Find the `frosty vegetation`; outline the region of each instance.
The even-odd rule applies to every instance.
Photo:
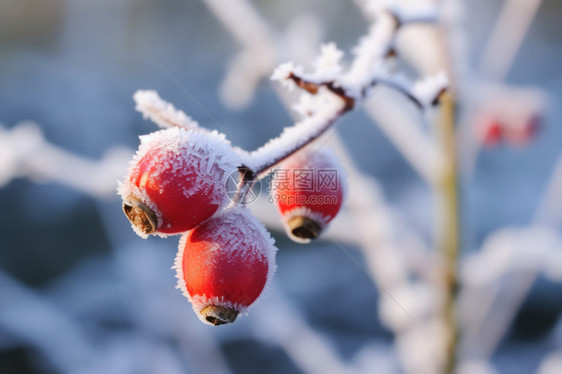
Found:
[[[458,256],[458,294],[453,298],[458,316],[453,327],[443,320],[443,305],[450,296],[444,288],[444,268],[456,265],[445,262],[435,243],[406,225],[399,211],[388,203],[379,181],[359,169],[341,138],[323,135],[348,111],[364,109],[428,186],[436,187],[448,162],[442,145],[430,128],[439,110],[439,99],[447,88],[454,93],[458,112],[459,178],[469,179],[482,145],[473,137],[474,113],[491,112],[513,124],[545,111],[545,95],[536,89],[511,87],[485,73],[469,67],[459,1],[356,0],[360,10],[373,24],[345,64],[345,55],[333,42],[319,46],[314,32],[302,35],[304,45],[313,45],[320,55],[313,59],[312,72],[292,61],[303,57],[283,44],[291,38],[272,29],[248,0],[205,0],[208,8],[243,47],[229,65],[220,92],[225,104],[239,108],[249,103],[259,81],[270,78],[301,94],[297,100],[288,100],[285,91],[278,94],[289,110],[296,110],[301,119],[252,153],[237,149],[230,166],[246,165],[261,179],[289,155],[304,147],[332,146],[346,171],[349,197],[345,207],[323,238],[339,247],[373,282],[378,291],[378,316],[374,316],[395,336],[391,346],[369,344],[361,347],[353,357],[344,359],[334,346],[271,281],[267,294],[241,326],[235,327],[233,335],[211,333],[190,315],[186,316],[185,300],[169,297],[164,308],[161,295],[170,295],[170,275],[156,270],[170,265],[164,253],[151,250],[146,241],[124,243],[115,232],[117,218],[104,213],[104,201],[114,198],[115,180],[121,177],[134,151],[120,148],[111,149],[100,161],[87,160],[47,142],[36,124],[23,122],[9,129],[0,126],[0,187],[16,177],[61,183],[96,198],[115,252],[103,261],[88,263],[62,279],[52,289],[41,292],[30,289],[0,269],[0,327],[11,334],[0,337],[1,348],[25,344],[33,347],[58,371],[67,373],[134,372],[139,357],[148,356],[159,373],[183,373],[185,360],[192,362],[192,372],[231,373],[219,345],[237,337],[247,337],[279,348],[303,373],[442,373],[449,358],[447,348],[452,328],[461,332],[453,357],[455,372],[463,374],[493,374],[498,372],[491,358],[538,275],[554,282],[562,282],[562,239],[560,232],[562,197],[562,156],[537,212],[527,227],[502,228],[490,234],[476,251]],[[139,331],[154,332],[158,339],[143,338],[97,345],[89,327],[79,324],[76,317],[93,309],[111,310],[123,297],[129,301],[129,322]],[[187,115],[159,97],[155,91],[138,91],[134,96],[138,112],[166,130],[157,134],[206,131]],[[420,78],[414,81],[401,74],[394,55],[413,50],[420,44],[451,58],[435,61],[432,56],[409,61]],[[412,41],[402,52],[396,37],[405,25],[419,22],[437,24],[445,29],[408,35]],[[279,218],[272,216],[265,199],[260,199],[250,208],[270,230],[283,231]],[[562,372],[562,351],[555,349],[542,358],[536,374],[552,374]],[[114,287],[99,283],[99,273],[108,266],[114,267],[121,283]],[[164,339],[178,340],[179,352],[169,349]],[[399,94],[377,95],[376,100],[369,100],[379,89]],[[50,336],[55,333],[62,344],[52,346]],[[489,69],[502,78],[501,66]],[[360,248],[360,256],[346,247]],[[529,24],[520,23],[523,34]],[[558,335],[562,328],[559,320],[556,329]],[[213,134],[225,143],[224,135]],[[153,270],[141,274],[139,268]],[[62,170],[51,165],[66,165]],[[497,53],[493,47],[487,56]]]

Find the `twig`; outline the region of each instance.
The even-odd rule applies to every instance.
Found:
[[[272,140],[256,151],[250,154],[253,160],[250,168],[261,178],[281,161],[319,137],[328,130],[335,121],[345,113],[354,109],[355,103],[369,97],[370,91],[376,84],[391,82],[392,75],[386,77],[385,81],[381,80],[380,65],[391,47],[396,30],[400,24],[398,18],[387,12],[382,12],[376,24],[372,26],[367,36],[362,39],[356,49],[356,57],[353,61],[348,72],[340,76],[333,71],[339,71],[338,61],[342,53],[336,49],[327,47],[323,49],[324,57],[334,65],[329,67],[332,71],[325,72],[320,69],[314,74],[304,74],[301,68],[290,63],[283,64],[273,74],[272,79],[279,80],[286,85],[294,85],[314,95],[324,95],[325,101],[322,106],[317,112],[291,128],[287,128],[278,138]],[[404,85],[394,84],[393,87],[399,87],[401,92],[408,92],[407,98],[414,98],[414,102],[421,108],[436,104],[436,99],[443,91],[442,80],[438,79],[421,86],[425,98],[419,99],[415,90],[408,90]],[[333,79],[326,80],[326,74]],[[334,98],[342,99],[339,103]]]
[[[109,150],[99,162],[78,156],[52,144],[45,140],[39,126],[31,122],[21,122],[8,131],[0,126],[0,148],[7,153],[8,157],[0,159],[0,185],[16,177],[27,177],[33,180],[52,181],[58,182],[98,198],[106,198],[115,196],[115,180],[120,178],[133,152],[125,148],[116,148]]]
[[[458,324],[455,310],[458,287],[457,273],[460,239],[459,205],[455,139],[455,102],[451,94],[446,94],[441,97],[442,105],[442,115],[436,126],[437,139],[441,145],[447,161],[442,177],[439,182],[436,190],[438,202],[438,224],[436,228],[439,236],[437,245],[444,261],[444,275],[445,297],[443,315],[443,319],[446,326],[446,340],[447,352],[444,365],[445,373],[451,374],[455,372],[457,352],[458,330]]]
[[[250,153],[252,163],[250,167],[256,174],[260,178],[265,177],[275,166],[294,153],[298,151],[316,139],[328,130],[341,115],[349,110],[346,106],[344,101],[340,100],[329,92],[323,93],[331,104],[326,106],[313,116],[307,118],[291,127],[285,129],[283,133],[277,138],[271,140],[263,146],[255,151]]]
[[[137,90],[133,96],[136,105],[135,109],[141,113],[146,120],[148,118],[159,126],[163,128],[178,127],[183,128],[188,130],[193,129],[199,129],[199,124],[195,121],[194,121],[182,111],[177,109],[171,104],[161,99],[155,90]]]
[[[533,221],[538,225],[551,227],[555,229],[559,227],[562,223],[562,153],[558,159],[548,185],[535,213]]]
[[[480,354],[484,357],[490,357],[498,346],[501,339],[505,334],[511,325],[515,317],[517,312],[523,303],[539,273],[539,267],[528,269],[522,274],[518,274],[516,281],[507,283],[507,289],[503,289],[501,293],[502,299],[501,305],[497,308],[491,308],[495,305],[493,302],[487,303],[488,307],[483,310],[484,317],[477,321],[470,329],[480,331],[484,336],[481,340],[487,343],[483,346],[478,347]],[[562,203],[559,190],[562,185],[562,157],[561,155],[555,167],[552,176],[545,193],[539,203],[533,219],[533,226],[549,228],[553,230],[557,230],[560,224],[559,210]],[[492,327],[483,329],[485,321],[493,321]],[[498,298],[498,293],[494,292],[491,296],[493,301]],[[475,300],[468,295],[464,297],[473,300]],[[488,289],[488,293],[493,292]]]
[[[485,47],[480,63],[479,69],[482,75],[489,79],[496,81],[503,81],[512,65],[518,51],[541,3],[543,0],[506,0],[504,4],[499,17]]]

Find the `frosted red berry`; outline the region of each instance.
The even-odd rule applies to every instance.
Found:
[[[502,141],[502,139],[504,136],[504,131],[500,123],[496,121],[491,121],[484,126],[483,130],[482,128],[481,140],[484,145],[488,147],[493,147]]]
[[[535,138],[540,128],[540,116],[533,114],[525,116],[513,115],[509,116],[504,114],[502,117],[500,113],[491,112],[479,115],[476,122],[478,131],[478,136],[481,144],[488,147],[494,147],[501,143],[506,143],[510,145],[523,146],[527,144]]]
[[[131,164],[128,174],[119,187],[119,193],[123,199],[123,209],[138,235],[158,234],[163,235],[181,233],[193,228],[212,215],[229,202],[225,186],[226,179],[239,165],[236,155],[224,137],[215,132],[206,133],[176,128],[158,131],[141,137],[141,145]]]
[[[535,138],[540,130],[540,122],[541,124],[540,116],[536,114],[532,114],[512,126],[508,129],[506,129],[506,140],[512,144],[518,146],[525,146]]]
[[[275,202],[282,216],[287,233],[294,241],[305,243],[318,237],[328,224],[337,214],[341,208],[344,197],[344,175],[337,159],[328,151],[324,149],[315,150],[305,149],[296,154],[283,163],[276,172],[272,179],[272,192],[271,199]]]
[[[179,287],[190,301],[198,317],[206,324],[219,325],[234,322],[237,316],[253,304],[263,291],[276,269],[274,241],[261,223],[244,206],[229,207],[183,235],[180,241],[178,254],[175,263]]]

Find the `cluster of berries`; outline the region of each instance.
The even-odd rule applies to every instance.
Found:
[[[535,138],[540,128],[540,117],[537,115],[531,115],[519,121],[514,121],[502,120],[501,117],[492,113],[481,113],[477,119],[477,135],[481,143],[488,147],[494,147],[504,142],[511,145],[526,145]]]
[[[541,113],[544,112],[544,99],[539,93],[529,90],[517,89],[509,88],[511,89],[495,90],[490,94],[483,96],[483,103],[477,108],[474,120],[476,127],[478,141],[483,145],[489,147],[493,147],[503,144],[518,146],[522,146],[526,145],[536,138],[540,130],[542,120]]]
[[[149,235],[181,235],[178,254],[175,263],[179,287],[192,304],[194,310],[204,323],[218,325],[234,322],[238,315],[255,302],[271,279],[276,268],[274,241],[261,222],[252,215],[247,207],[230,199],[226,189],[227,177],[241,169],[242,157],[222,135],[215,132],[185,129],[176,127],[155,132],[141,137],[141,145],[132,161],[127,175],[118,190],[123,199],[123,210],[137,234],[145,238]],[[304,199],[279,199],[278,206],[291,237],[303,242],[317,237],[340,209],[343,195],[341,184],[334,188],[316,191],[333,197],[332,204],[287,203],[300,201]],[[288,158],[280,167],[291,172],[300,168],[337,167],[324,151],[314,152],[305,149]],[[300,191],[291,182],[275,192],[281,195],[296,197],[311,193],[306,190]]]

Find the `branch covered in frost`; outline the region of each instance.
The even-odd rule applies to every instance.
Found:
[[[290,89],[296,86],[312,94],[316,94],[323,85],[346,101],[346,105],[352,107],[355,101],[368,97],[371,89],[375,86],[380,85],[388,86],[401,92],[417,106],[421,109],[437,104],[438,97],[447,89],[447,76],[443,73],[427,78],[414,86],[402,77],[390,72],[384,62],[391,50],[396,30],[399,26],[398,20],[391,13],[383,12],[376,23],[372,26],[367,36],[363,37],[354,51],[355,57],[348,71],[342,75],[340,61],[344,54],[333,43],[322,45],[320,57],[315,61],[315,71],[311,73],[305,73],[302,67],[295,65],[291,62],[280,65],[270,79],[277,80]]]
[[[231,65],[229,71],[221,89],[224,101],[231,104],[247,101],[257,81],[263,72],[264,61],[257,52],[263,44],[276,45],[274,58],[285,56],[297,61],[310,61],[314,56],[308,57],[315,42],[308,40],[317,34],[316,19],[309,17],[296,17],[287,30],[287,41],[284,35],[273,35],[271,29],[262,34],[264,21],[254,7],[244,0],[232,2],[221,0],[206,1],[208,6],[228,30],[233,33],[245,48],[236,59],[236,66]],[[395,21],[400,18],[400,24],[420,21],[423,17],[408,17],[395,5],[389,8],[402,12],[398,17],[390,15],[389,10],[378,9],[379,16],[371,19],[376,22],[356,51],[360,51],[353,68],[353,73],[347,72],[348,82],[352,82],[351,77],[369,73],[369,66],[373,68],[370,86],[387,86],[400,92],[420,109],[435,103],[435,99],[446,86],[446,82],[442,83],[442,87],[434,87],[434,96],[427,91],[419,90],[416,86],[379,63],[371,66],[371,62],[385,59],[394,52],[394,31],[399,26]],[[351,107],[352,100],[343,96],[343,91],[337,87],[336,79],[343,77],[341,62],[344,54],[332,42],[321,46],[321,53],[313,62],[314,74],[305,74],[303,69],[292,62],[280,65],[271,78],[279,81],[289,88],[299,87],[305,90],[300,101],[292,107],[304,118],[314,116],[324,99],[318,99],[316,94],[321,86],[326,87],[347,101],[347,105]],[[382,123],[377,112],[377,122],[425,180],[430,182],[440,169],[438,151],[419,126],[411,121],[397,124],[387,116],[388,123]],[[277,90],[282,99],[288,107],[287,97]],[[416,6],[410,12],[411,14],[420,8]],[[379,104],[375,112],[383,111]],[[429,79],[436,84],[440,79]],[[434,18],[427,17],[426,21],[434,21]],[[259,153],[263,154],[265,150],[260,148]],[[270,48],[263,52],[272,53]],[[249,20],[241,23],[240,19]],[[256,69],[257,62],[261,66]],[[300,47],[294,48],[295,43]],[[401,131],[394,131],[399,127]],[[363,70],[367,72],[359,74]]]
[[[522,1],[508,0],[503,3],[501,12],[487,41],[480,63],[479,69],[481,74],[494,81],[500,81],[504,80],[528,31],[542,1],[543,0],[532,0]]]
[[[349,70],[341,79],[341,83],[348,95],[358,98],[365,95],[365,90],[373,79],[373,74],[377,73],[384,60],[391,51],[394,41],[396,32],[400,24],[398,19],[390,13],[386,12],[382,12],[375,23],[370,29],[367,35],[360,39],[359,43],[354,50],[355,58]]]
[[[541,225],[555,228],[559,228],[562,223],[562,152],[558,158],[553,172],[544,195],[535,214],[534,221]]]
[[[391,13],[402,23],[429,23],[436,22],[439,16],[440,10],[439,5],[437,2],[429,0],[364,0],[362,6],[365,12],[375,19],[382,13],[386,11]]]
[[[465,260],[461,269],[461,279],[463,286],[459,299],[459,308],[462,312],[461,319],[465,333],[463,344],[483,357],[490,357],[506,332],[530,289],[538,273],[544,274],[547,278],[557,282],[562,281],[562,238],[556,231],[539,227],[530,227],[522,229],[504,229],[493,234],[484,243],[482,249]],[[502,282],[509,286],[500,288]]]
[[[99,162],[78,156],[49,143],[43,136],[41,129],[36,123],[22,122],[10,129],[6,129],[0,126],[0,186],[17,177],[27,177],[33,180],[50,181],[58,182],[84,192],[95,197],[105,198],[114,196],[115,190],[115,180],[119,179],[133,152],[124,148],[116,148],[109,150]]]
[[[144,119],[149,119],[162,128],[180,127],[186,129],[199,129],[199,124],[188,116],[182,111],[177,109],[171,104],[161,99],[155,90],[139,90],[132,96],[136,103],[135,109],[141,113],[142,113]]]
[[[342,74],[340,63],[343,53],[332,44],[324,45],[321,49],[321,55],[315,62],[316,72],[307,75],[301,67],[295,65],[291,62],[280,65],[270,79],[277,80],[290,89],[298,87],[312,95],[319,95],[322,99],[313,101],[305,95],[298,108],[301,113],[305,114],[305,119],[291,128],[286,128],[279,138],[274,139],[250,155],[255,159],[251,166],[258,175],[262,175],[281,161],[322,135],[340,116],[353,108],[358,100],[368,97],[373,86],[379,84],[396,88],[421,108],[436,104],[439,96],[445,91],[447,81],[444,73],[430,78],[413,87],[403,80],[393,79],[393,75],[386,70],[383,63],[393,41],[395,32],[399,25],[398,20],[389,13],[384,12],[366,37],[362,38],[355,52],[356,56],[347,72]],[[339,106],[332,98],[341,99]]]
[[[256,150],[250,153],[251,162],[249,166],[259,176],[263,177],[276,165],[292,154],[296,152],[312,142],[325,132],[347,109],[343,101],[328,92],[323,92],[321,97],[324,99],[325,103],[313,116],[308,117],[297,123],[293,126],[285,128],[282,134],[278,137],[271,140],[263,146]]]

